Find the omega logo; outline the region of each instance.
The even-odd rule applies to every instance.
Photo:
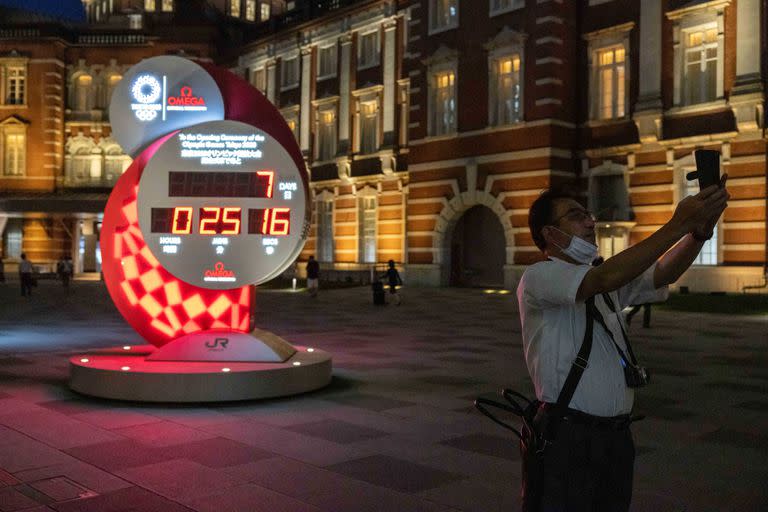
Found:
[[[205,101],[202,97],[194,96],[192,87],[188,86],[181,87],[179,96],[168,96],[168,105],[173,106],[205,106]]]
[[[215,263],[213,270],[209,269],[204,271],[204,281],[219,281],[232,282],[236,281],[235,272],[231,270],[226,269],[223,262],[220,261]]]

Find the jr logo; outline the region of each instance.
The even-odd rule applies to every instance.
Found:
[[[210,340],[205,342],[205,346],[211,349],[217,350],[221,350],[226,349],[229,342],[229,338],[215,338],[214,340]]]

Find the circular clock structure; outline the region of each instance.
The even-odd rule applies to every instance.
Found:
[[[306,173],[300,172],[290,155],[272,136],[247,124],[233,121],[214,121],[183,129],[165,140],[144,169],[138,190],[138,222],[148,247],[166,270],[187,283],[209,289],[228,289],[265,282],[280,274],[294,261],[304,244],[309,225],[306,195]]]
[[[290,395],[316,389],[331,382],[331,355],[318,349],[292,345],[275,334],[253,329],[254,286],[274,278],[290,266],[303,248],[309,227],[308,177],[298,145],[279,111],[255,88],[227,70],[172,56],[149,58],[130,69],[112,95],[113,136],[135,160],[117,182],[107,202],[101,234],[104,279],[112,299],[125,320],[151,345],[133,343],[70,358],[70,388],[85,394],[114,399],[165,402],[194,402],[239,400]]]

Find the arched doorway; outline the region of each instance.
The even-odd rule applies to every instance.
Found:
[[[504,266],[506,262],[506,241],[503,227],[497,215],[489,207],[478,205],[468,209],[458,220],[454,226],[448,238],[447,252],[449,256],[448,265],[450,270],[449,285],[454,286],[479,287],[504,287]]]

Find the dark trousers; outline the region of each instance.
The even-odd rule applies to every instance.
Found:
[[[33,282],[32,273],[20,273],[21,289],[21,296],[30,295],[31,297]]]
[[[553,429],[554,441],[544,450],[541,512],[625,512],[629,510],[631,500],[635,451],[631,432],[628,426],[619,429],[602,425],[594,425],[559,419]]]

